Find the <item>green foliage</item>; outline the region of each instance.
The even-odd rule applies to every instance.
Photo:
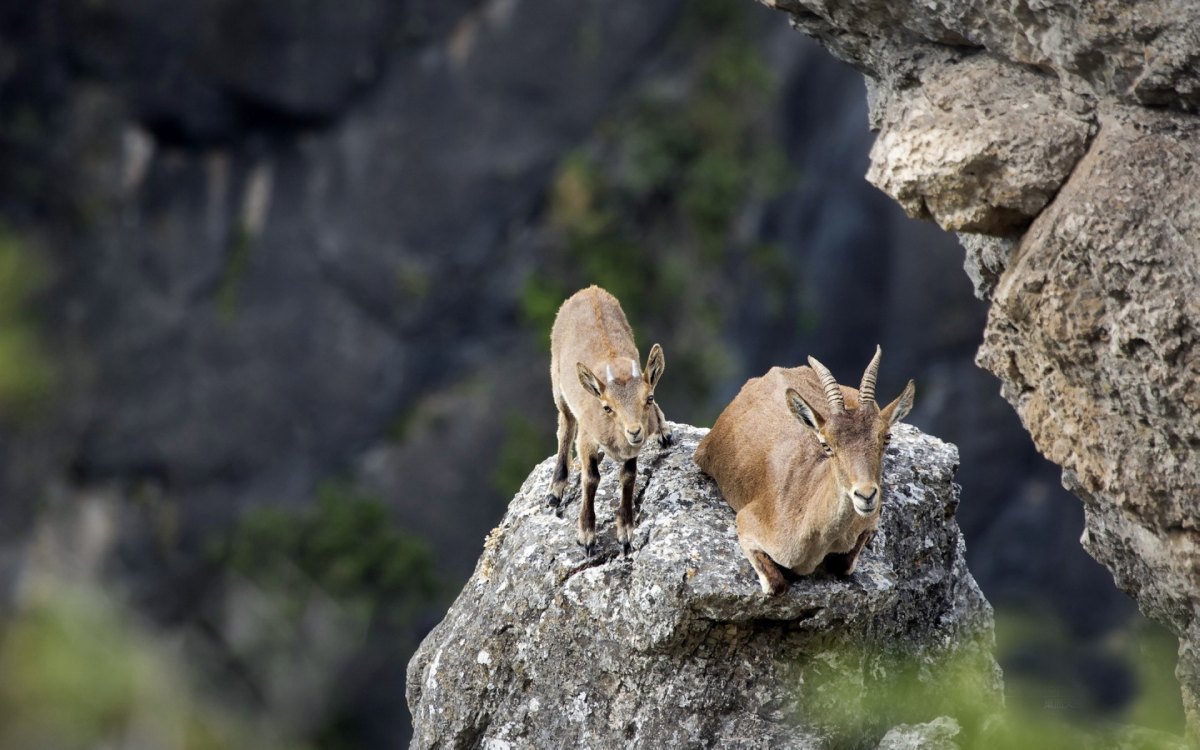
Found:
[[[432,280],[428,269],[414,261],[405,259],[401,261],[397,268],[396,275],[397,284],[400,291],[406,298],[419,302],[427,299],[432,288]]]
[[[746,16],[742,8],[726,0],[692,0],[688,3],[683,22],[683,32],[686,37],[691,37],[718,34],[731,30],[741,33],[745,33]]]
[[[391,625],[405,625],[419,609],[433,601],[439,592],[432,556],[425,543],[395,526],[384,503],[342,483],[328,483],[319,488],[315,505],[296,513],[276,508],[260,508],[247,513],[238,524],[224,557],[232,570],[265,588],[290,595],[297,618],[314,588],[366,621],[378,616]]]
[[[492,485],[501,496],[506,499],[515,494],[528,475],[531,467],[545,458],[545,448],[553,443],[548,440],[544,430],[527,415],[517,412],[510,412],[505,419],[504,435],[501,441],[500,452],[492,477]]]
[[[539,334],[541,343],[549,352],[549,332],[553,324],[558,308],[569,293],[565,284],[539,274],[534,274],[526,280],[520,300],[520,306],[522,317],[528,327]]]
[[[134,745],[167,749],[217,750],[247,747],[271,747],[265,738],[252,736],[245,726],[207,706],[188,690],[189,677],[175,660],[116,607],[96,592],[56,589],[42,600],[29,606],[7,622],[0,638],[0,750],[21,750],[38,747],[65,750]]]
[[[287,716],[273,715],[283,732],[312,740],[317,747],[332,750],[347,747],[348,716],[354,713],[341,697],[340,676],[364,654],[386,661],[406,658],[415,645],[417,618],[438,605],[445,592],[435,572],[434,558],[424,542],[396,526],[385,503],[343,482],[328,482],[319,487],[313,505],[300,509],[261,508],[245,513],[229,537],[214,552],[229,571],[229,603],[248,615],[248,624],[227,643],[231,660],[239,665],[239,673],[260,694],[270,696],[293,690],[306,691],[320,711],[289,727]],[[268,700],[266,711],[275,710]]]
[[[520,305],[529,328],[545,343],[557,309],[568,294],[589,284],[598,284],[617,296],[644,346],[660,340],[667,352],[670,372],[662,389],[693,404],[702,404],[733,365],[720,342],[722,318],[713,311],[737,304],[731,295],[730,273],[738,270],[753,277],[744,281],[782,294],[796,279],[784,263],[758,264],[767,254],[737,233],[737,225],[748,204],[777,195],[789,177],[786,159],[768,130],[777,99],[775,81],[750,33],[749,8],[737,0],[702,0],[689,4],[685,19],[668,45],[667,55],[686,60],[692,72],[682,87],[659,87],[622,107],[601,126],[594,142],[567,155],[559,165],[548,194],[548,223],[557,252],[527,280]],[[683,363],[703,363],[704,369],[682,376]]]
[[[1179,686],[1174,677],[1177,640],[1162,627],[1144,620],[1130,629],[1117,632],[1101,645],[1101,655],[1126,665],[1134,675],[1136,696],[1113,720],[1169,732],[1181,732],[1184,721]],[[1002,662],[1011,656],[1029,652],[1054,653],[1070,659],[1096,659],[1096,653],[1085,653],[1083,646],[1074,640],[1054,618],[1032,612],[1000,609],[996,615],[997,655]],[[1006,687],[1013,712],[1022,718],[1027,715],[1038,716],[1050,710],[1057,719],[1068,722],[1089,721],[1104,712],[1104,708],[1089,705],[1084,684],[1059,680],[1053,684],[1016,670],[1010,670],[1006,680]]]
[[[952,716],[971,732],[983,725],[985,717],[999,710],[1002,698],[994,683],[983,650],[967,648],[941,656],[926,655],[923,659],[877,646],[858,648],[837,648],[817,654],[800,667],[807,714],[802,720],[809,721],[833,739],[832,747],[874,746],[877,739],[891,727],[901,723],[921,723],[945,715]]]
[[[227,323],[232,322],[236,314],[241,283],[249,266],[251,252],[254,241],[253,233],[248,226],[240,222],[232,229],[226,265],[215,295],[218,312],[222,320]]]
[[[1179,747],[1183,724],[1178,685],[1172,678],[1174,663],[1174,639],[1157,627],[1114,642],[1112,655],[1126,658],[1145,683],[1138,699],[1114,721],[1139,725],[1136,729],[1103,718],[1098,708],[1087,706],[1079,690],[1011,669],[1005,676],[1004,697],[995,691],[979,651],[968,648],[938,660],[918,659],[876,647],[825,652],[800,666],[802,690],[811,713],[801,718],[832,737],[831,747],[872,747],[882,733],[894,725],[923,723],[944,715],[956,718],[962,730],[955,740],[960,747],[1005,750],[1055,750],[1059,748],[1135,746],[1148,749]],[[1065,633],[1049,619],[1025,613],[1001,612],[997,620],[997,656],[1034,644],[1046,647],[1072,648]],[[1132,733],[1138,734],[1135,745],[1126,741]]]
[[[30,310],[33,299],[44,288],[48,276],[47,269],[17,238],[0,227],[0,419],[20,421],[32,417],[47,404],[57,377],[55,369],[43,346],[36,321]]]
[[[1132,629],[1121,632],[1111,643],[1112,649],[1133,667],[1137,684],[1137,697],[1124,711],[1120,719],[1131,724],[1175,732],[1183,726],[1184,718],[1179,687],[1172,668],[1177,661],[1178,641],[1162,626],[1142,620]]]

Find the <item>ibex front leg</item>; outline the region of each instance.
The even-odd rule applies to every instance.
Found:
[[[654,413],[651,422],[651,436],[656,438],[660,448],[666,448],[675,444],[676,440],[675,434],[668,424],[664,414],[660,406],[656,402],[654,405]]]
[[[824,564],[826,571],[835,575],[846,576],[850,575],[855,571],[859,557],[863,548],[874,536],[876,530],[870,529],[861,533],[852,549],[846,553],[829,553],[824,560]]]
[[[558,410],[558,452],[550,491],[547,497],[547,504],[555,510],[557,516],[562,517],[561,503],[569,475],[569,455],[571,446],[575,439],[577,431],[577,421],[570,411],[568,405],[559,397],[555,402]]]
[[[584,547],[586,556],[591,557],[594,551],[595,541],[595,524],[594,501],[600,478],[599,469],[600,456],[597,444],[584,440],[581,435],[577,448],[581,463],[582,485],[582,498],[578,526],[578,543]]]
[[[631,549],[631,540],[633,529],[633,497],[637,475],[637,456],[622,463],[620,475],[621,498],[616,517],[616,524],[618,539],[622,545],[622,552],[627,555]]]
[[[745,506],[736,515],[736,529],[740,546],[757,575],[763,592],[770,596],[778,596],[786,590],[787,583],[781,571],[772,558],[767,554],[758,540],[762,522],[755,514],[753,506]]]

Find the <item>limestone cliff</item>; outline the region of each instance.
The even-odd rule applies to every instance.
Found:
[[[872,125],[880,130],[867,178],[897,200],[911,215],[935,220],[945,229],[965,232],[966,265],[979,295],[993,302],[978,362],[1003,380],[1003,394],[1017,410],[1040,451],[1063,468],[1063,482],[1083,500],[1088,521],[1083,543],[1150,616],[1167,624],[1181,639],[1179,669],[1190,730],[1200,729],[1200,533],[1200,419],[1200,193],[1200,117],[1200,5],[1160,0],[1141,2],[1048,3],[789,0],[767,3],[790,13],[794,25],[864,72],[870,92]]]
[[[605,462],[597,501],[598,553],[589,561],[575,543],[572,515],[578,512],[578,481],[567,490],[567,518],[556,518],[543,504],[553,462],[548,458],[534,470],[487,541],[474,574],[441,624],[428,636],[409,665],[407,689],[415,726],[414,747],[820,747],[833,730],[816,719],[822,712],[851,710],[846,692],[823,690],[822,674],[833,671],[850,682],[857,701],[878,688],[897,655],[919,676],[913,690],[929,688],[951,667],[966,675],[974,694],[998,700],[999,674],[991,655],[992,613],[965,565],[963,541],[955,520],[957,449],[900,424],[884,461],[885,503],[880,530],[853,577],[841,579],[823,575],[797,580],[781,598],[764,597],[735,537],[733,513],[691,459],[704,430],[679,425],[680,445],[644,456],[639,469],[636,550],[622,558],[612,528],[616,468]],[[853,713],[858,740],[878,741],[890,726],[886,711]],[[930,721],[946,708],[931,699],[924,708]],[[944,735],[953,722],[947,718],[937,725]]]

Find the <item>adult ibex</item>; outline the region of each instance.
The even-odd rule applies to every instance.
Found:
[[[715,480],[727,502],[737,511],[736,525],[739,541],[766,594],[777,595],[787,587],[778,565],[801,575],[809,574],[824,561],[826,570],[843,576],[853,573],[861,550],[875,533],[880,515],[882,459],[890,427],[910,412],[916,388],[911,380],[897,399],[881,409],[875,401],[875,388],[881,352],[878,346],[857,390],[839,385],[829,370],[813,357],[808,358],[810,367],[772,368],[765,376],[749,380],[720,416],[695,453],[695,463]]]
[[[654,390],[666,367],[662,349],[657,343],[651,348],[643,370],[630,326],[616,298],[599,287],[593,286],[575,293],[561,305],[551,332],[551,377],[553,397],[558,411],[558,448],[556,465],[548,498],[549,506],[559,507],[567,481],[570,446],[574,439],[580,463],[583,488],[577,538],[589,557],[593,554],[595,537],[594,499],[599,481],[599,464],[605,453],[620,463],[621,500],[616,515],[617,536],[625,553],[630,551],[633,526],[633,495],[638,454],[648,439],[655,439],[663,448],[674,441],[662,411],[654,401]]]

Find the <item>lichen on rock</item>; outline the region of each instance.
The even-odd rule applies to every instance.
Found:
[[[845,683],[862,692],[878,684],[890,666],[902,663],[918,675],[916,686],[933,686],[945,669],[967,670],[977,695],[999,696],[999,672],[990,654],[993,614],[968,571],[954,511],[958,501],[956,448],[901,424],[884,458],[885,503],[880,529],[852,577],[837,578],[821,573],[794,581],[784,596],[765,597],[737,542],[733,512],[691,458],[704,430],[678,424],[679,445],[660,451],[646,451],[639,463],[635,551],[622,557],[612,524],[617,490],[614,465],[605,462],[597,498],[597,554],[589,561],[575,542],[573,515],[580,507],[577,474],[568,488],[566,518],[558,518],[543,505],[553,460],[539,464],[514,498],[505,517],[487,539],[475,573],[441,623],[429,634],[408,667],[408,699],[415,726],[414,746],[642,747],[817,747],[839,729],[822,720],[846,701]],[[868,716],[855,729],[876,741],[890,728],[887,716]],[[828,671],[851,671],[841,689],[829,688]],[[924,721],[939,716],[932,704]]]

